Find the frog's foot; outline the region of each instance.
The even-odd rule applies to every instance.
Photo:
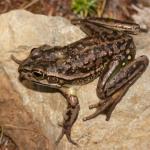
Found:
[[[109,103],[110,104],[106,104],[106,102],[101,103],[103,102],[98,102],[98,103],[90,105],[89,108],[90,109],[96,108],[97,109],[93,115],[92,113],[92,117],[94,114],[94,118],[95,117],[100,114],[106,115],[106,121],[110,121],[109,120],[111,116],[111,114],[115,108],[115,106],[116,106],[118,102],[114,102],[113,104]],[[88,117],[84,118],[84,121],[89,120],[88,118],[90,117],[86,118]],[[91,117],[90,119],[92,119]]]
[[[69,142],[77,146],[78,146],[78,144],[72,140],[71,135],[71,131],[72,127],[76,120],[77,119],[80,108],[78,101],[78,98],[76,96],[70,95],[64,95],[67,100],[68,104],[67,109],[64,116],[64,119],[62,123],[59,122],[58,124],[61,128],[62,126],[62,131],[60,135],[56,141],[55,143],[58,144],[63,137],[65,134]]]
[[[69,142],[73,144],[74,145],[78,146],[78,144],[72,140],[71,135],[71,127],[66,128],[68,127],[64,128],[66,127],[62,127],[62,131],[58,138],[57,139],[55,143],[57,146],[58,144],[65,134]]]
[[[101,114],[107,115],[106,116],[106,121],[110,121],[109,120],[114,109],[117,104],[120,100],[121,99],[115,99],[115,100],[111,98],[110,100],[109,98],[109,100],[102,103],[100,103],[94,104],[89,106],[89,110],[90,109],[96,108],[96,111],[92,114],[84,118],[83,117],[83,121],[86,121],[94,118]]]

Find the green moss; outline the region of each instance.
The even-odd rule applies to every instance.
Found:
[[[92,16],[90,15],[96,14],[96,8],[97,0],[72,0],[72,9],[74,13],[81,16],[82,17],[89,16],[87,15]]]

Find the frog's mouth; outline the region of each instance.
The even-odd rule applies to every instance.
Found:
[[[32,80],[30,80],[31,82],[37,84],[35,85],[39,85],[45,87],[53,88],[58,89],[62,87],[61,85],[53,83],[49,84],[46,84],[42,83]]]
[[[62,86],[56,83],[46,83],[45,81],[45,84],[43,80],[43,82],[38,82],[40,81],[35,80],[32,78],[30,78],[27,74],[23,74],[23,73],[19,75],[19,78],[20,82],[27,82],[25,81],[33,83],[36,85],[37,85],[50,88],[58,89],[62,87]]]

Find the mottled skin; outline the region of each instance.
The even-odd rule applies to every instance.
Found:
[[[64,116],[64,121],[59,125],[62,127],[62,131],[61,135],[57,139],[56,143],[59,143],[64,134],[65,134],[69,141],[74,144],[77,145],[71,138],[71,129],[77,118],[80,108],[77,96],[76,95],[74,85],[82,85],[91,82],[98,77],[99,77],[98,85],[96,91],[97,91],[97,95],[103,102],[95,104],[89,106],[89,109],[96,108],[96,112],[91,115],[82,119],[85,121],[91,119],[101,114],[105,114],[107,122],[109,120],[112,112],[117,104],[121,99],[128,89],[141,75],[145,70],[149,62],[147,56],[141,56],[135,59],[135,46],[132,37],[128,34],[135,34],[140,31],[140,27],[136,24],[127,23],[115,20],[106,19],[100,18],[89,18],[85,19],[72,20],[72,23],[80,25],[80,27],[88,36],[78,41],[66,46],[62,47],[51,47],[47,45],[32,49],[30,54],[26,60],[20,61],[13,57],[16,62],[20,64],[18,70],[20,74],[20,80],[28,80],[36,83],[37,84],[57,89],[61,92],[66,99],[68,104],[66,112]]]

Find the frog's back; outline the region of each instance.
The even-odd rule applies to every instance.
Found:
[[[103,36],[99,36],[89,37],[82,39],[72,44],[62,47],[54,47],[49,49],[44,52],[42,60],[45,60],[45,62],[47,65],[46,69],[49,76],[54,76],[62,79],[66,81],[67,82],[74,84],[85,84],[92,81],[93,80],[98,77],[102,73],[104,69],[111,60],[113,56],[125,51],[127,48],[128,50],[129,45],[134,48],[132,37],[129,36],[120,32],[116,32],[108,34],[106,33],[105,32]],[[43,61],[41,62],[43,65]]]
[[[66,71],[66,76],[67,74],[69,75],[81,73],[88,73],[92,71],[96,71],[97,69],[102,71],[106,64],[107,65],[110,60],[111,62],[112,57],[126,51],[128,49],[135,48],[134,45],[132,38],[128,35],[120,33],[121,32],[116,32],[116,36],[111,34],[107,36],[103,37],[88,37],[69,45],[63,48],[66,49],[67,49],[68,57],[66,62],[65,63],[72,66],[70,70]]]

